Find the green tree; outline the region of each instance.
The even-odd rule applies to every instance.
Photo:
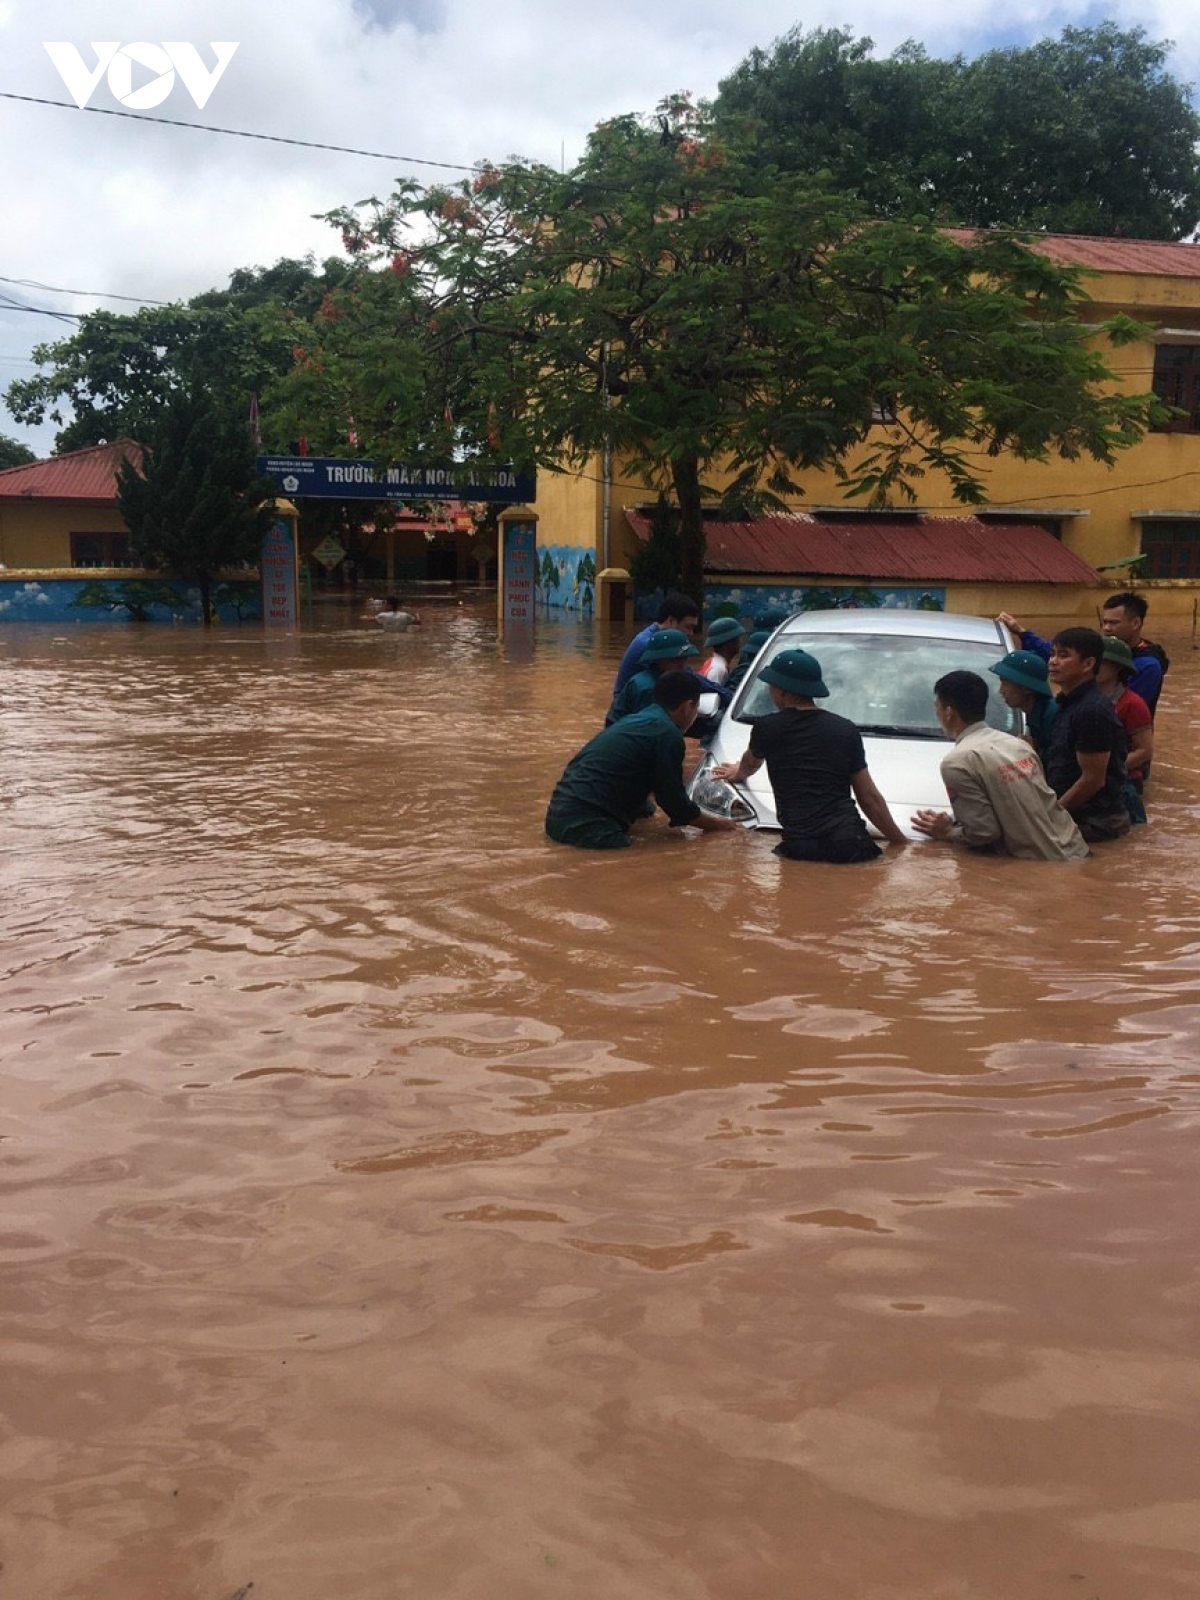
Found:
[[[197,586],[203,622],[212,624],[214,584],[221,570],[258,561],[264,534],[271,520],[271,485],[257,478],[253,450],[244,426],[191,395],[173,395],[150,431],[140,470],[127,462],[118,473],[118,505],[130,532],[130,555],[134,561]]]
[[[30,463],[38,459],[34,451],[21,443],[6,435],[0,435],[0,470]]]
[[[405,252],[366,246],[359,233],[346,228],[342,234],[358,264],[340,290],[327,294],[308,320],[294,323],[290,361],[267,391],[267,407],[277,430],[290,437],[306,439],[315,455],[371,455],[382,441],[394,437],[398,420],[407,448],[448,457],[455,442],[445,414],[450,398],[427,373],[424,345],[434,342],[435,331],[425,324],[435,314]],[[382,270],[363,271],[363,257]]]
[[[1190,88],[1166,73],[1167,46],[1150,42],[1140,28],[1124,33],[1109,21],[1093,29],[1066,28],[1058,40],[1044,40],[1028,48],[988,52],[961,71],[956,117],[947,126],[960,151],[944,185],[947,204],[968,222],[980,226],[1015,226],[1055,232],[1175,239],[1191,236],[1200,221],[1200,119],[1190,101]]]
[[[677,509],[661,494],[649,514],[649,531],[646,539],[634,550],[630,566],[630,572],[635,588],[646,593],[666,592],[678,585],[682,562],[682,551],[679,538]]]
[[[274,378],[292,369],[296,348],[331,291],[352,276],[348,263],[332,258],[319,269],[309,260],[282,260],[270,268],[238,269],[225,290],[208,291],[185,304],[146,307],[132,314],[98,311],[84,315],[70,338],[34,348],[33,359],[47,370],[10,384],[5,400],[14,417],[31,426],[51,420],[60,426],[55,445],[60,452],[127,437],[144,441],[167,399],[183,390],[205,390],[214,404],[223,405],[247,427],[251,397],[265,392]],[[272,448],[283,448],[290,436],[272,438]],[[264,410],[264,428],[270,431],[270,415]]]
[[[719,129],[754,140],[760,159],[794,173],[827,174],[834,189],[858,197],[873,216],[938,214],[946,167],[954,165],[955,154],[947,149],[946,115],[957,99],[956,84],[963,63],[931,60],[922,46],[909,41],[886,59],[873,57],[873,41],[844,29],[818,29],[806,34],[798,26],[780,38],[769,52],[757,48],[721,83],[714,110]]]
[[[1167,71],[1169,44],[1150,42],[1141,28],[1124,31],[1106,21],[1093,29],[1066,28],[1059,38],[986,53],[974,60],[935,61],[911,41],[883,60],[872,56],[872,41],[838,29],[788,32],[768,52],[755,49],[721,85],[715,107],[719,122],[753,129],[762,158],[794,171],[827,171],[836,187],[859,196],[874,215],[925,214],[965,225],[1170,239],[1188,237],[1200,222],[1200,120],[1191,102],[1190,88]]]
[[[1077,312],[1086,299],[1078,276],[1004,236],[959,243],[926,222],[868,221],[859,205],[799,175],[764,165],[754,148],[716,138],[707,118],[681,97],[665,102],[655,120],[621,117],[594,132],[580,165],[565,175],[519,163],[483,170],[454,189],[419,192],[405,185],[391,199],[332,214],[358,259],[360,280],[404,268],[405,292],[381,315],[374,282],[354,289],[377,313],[366,322],[342,316],[309,361],[341,405],[370,418],[368,453],[397,459],[417,445],[461,464],[506,458],[552,471],[579,470],[609,447],[622,470],[672,492],[680,511],[681,581],[687,593],[703,588],[703,501],[721,483],[727,503],[744,510],[796,492],[796,469],[832,466],[849,489],[878,503],[914,495],[913,484],[932,466],[946,472],[958,499],[978,502],[988,455],[1091,455],[1106,462],[1138,437],[1153,409],[1152,397],[1120,395]],[[371,388],[391,375],[389,407],[373,406]],[[1110,338],[1131,337],[1132,324],[1112,323]]]

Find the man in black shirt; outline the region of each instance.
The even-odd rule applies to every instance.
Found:
[[[1051,642],[1048,671],[1051,686],[1057,690],[1058,708],[1043,755],[1046,778],[1064,807],[1074,818],[1086,842],[1093,843],[1118,837],[1130,831],[1130,820],[1121,795],[1126,776],[1127,736],[1096,676],[1103,656],[1104,642],[1100,634],[1089,628],[1073,627],[1059,632]]]
[[[733,783],[742,782],[766,762],[783,836],[775,853],[794,859],[847,863],[875,859],[881,852],[868,833],[855,802],[887,842],[903,845],[909,840],[896,823],[868,771],[861,734],[851,721],[816,706],[814,700],[829,696],[817,660],[802,649],[782,650],[759,674],[768,685],[776,712],[753,723],[748,747],[738,763],[725,763],[714,768],[714,777]]]

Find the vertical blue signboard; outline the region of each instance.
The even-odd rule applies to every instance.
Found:
[[[295,626],[298,615],[298,569],[296,544],[293,526],[289,518],[277,517],[264,537],[260,567],[263,593],[263,616],[265,624]]]
[[[535,614],[536,579],[536,527],[534,523],[513,521],[504,524],[504,544],[502,622],[505,628],[532,628]]]

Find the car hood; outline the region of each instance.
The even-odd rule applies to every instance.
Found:
[[[952,747],[952,741],[942,739],[863,735],[868,770],[886,801],[897,824],[913,840],[922,837],[911,826],[912,812],[922,809],[948,810],[948,799],[940,773],[940,762]],[[780,828],[765,764],[738,789],[749,798],[757,814],[757,827],[768,829]],[[710,748],[709,756],[714,764],[738,760],[749,742],[750,725],[726,720]]]

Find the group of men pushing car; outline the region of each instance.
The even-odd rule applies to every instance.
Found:
[[[1102,609],[1101,630],[1071,626],[1046,641],[1003,612],[998,618],[1022,644],[992,666],[1005,702],[1025,714],[1028,742],[986,723],[987,682],[969,670],[948,672],[932,686],[935,715],[954,746],[940,764],[951,810],[915,812],[910,826],[929,838],[1031,859],[1071,860],[1088,856],[1090,844],[1121,837],[1146,816],[1141,796],[1153,751],[1153,717],[1168,662],[1164,651],[1141,636],[1147,606],[1141,596],[1115,594]],[[733,831],[739,824],[704,812],[689,798],[683,782],[684,736],[694,725],[703,694],[728,698],[732,664],[744,631],[734,619],[719,619],[705,641],[714,650],[700,677],[686,665],[699,654],[687,638],[699,608],[676,593],[663,602],[658,621],[633,639],[618,672],[609,724],[570,761],[552,795],[545,830],[556,841],[596,850],[626,847],[634,821],[661,806],[672,824],[711,833]],[[863,817],[889,845],[909,843],[869,773],[861,734],[852,722],[816,704],[829,696],[818,660],[803,649],[783,649],[760,671],[775,712],[754,720],[742,758],[713,768],[714,777],[737,785],[766,763],[782,834],[775,853],[793,859],[849,863],[881,855]]]

